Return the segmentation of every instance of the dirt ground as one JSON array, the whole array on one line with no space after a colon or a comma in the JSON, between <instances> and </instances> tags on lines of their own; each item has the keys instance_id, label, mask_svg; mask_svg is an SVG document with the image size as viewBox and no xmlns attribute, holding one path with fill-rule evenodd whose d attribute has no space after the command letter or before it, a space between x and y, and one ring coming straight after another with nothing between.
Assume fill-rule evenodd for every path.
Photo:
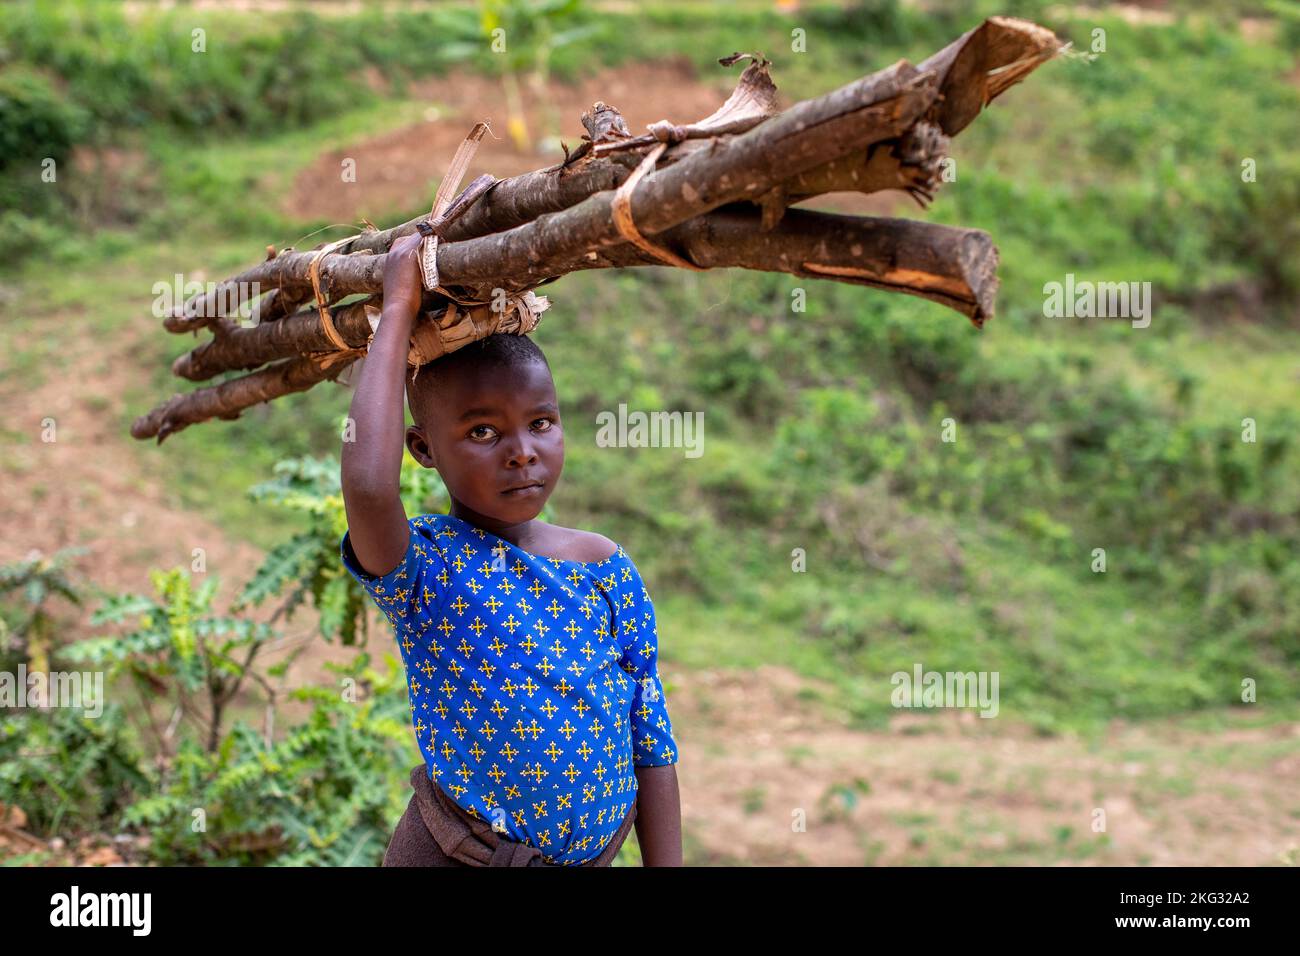
<instances>
[{"instance_id":1,"label":"dirt ground","mask_svg":"<svg viewBox=\"0 0 1300 956\"><path fill-rule=\"evenodd\" d=\"M1292 865L1300 861L1300 724L1206 732L1173 720L1132 725L1117 722L1100 741L1038 736L1000 720L985 721L973 715L899 716L881 733L852 729L808 700L815 684L779 667L753 671L675 673L670 708L682 757L679 769L688 852L696 863L766 865L1078 865L1229 866Z\"/></svg>"},{"instance_id":2,"label":"dirt ground","mask_svg":"<svg viewBox=\"0 0 1300 956\"><path fill-rule=\"evenodd\" d=\"M409 208L414 197L428 196L429 201L460 143L476 122L488 122L492 132L484 138L462 181L466 183L485 172L504 179L561 162L565 154L538 119L549 109L555 118L559 138L572 150L580 144L584 130L579 117L599 100L619 108L632 134L642 133L650 123L664 119L686 124L709 116L727 100L742 70L738 66L701 77L684 58L610 67L572 84L553 82L541 98L527 83L520 86L536 152L520 152L508 134L501 80L460 70L411 86L410 97L430 103L426 120L362 142L350 143L323 153L298 175L282 206L283 212L304 219L325 219L334 223L354 222L375 217L395 209ZM860 215L886 215L896 208L916 207L904 192L870 194L842 193L807 202L807 207ZM344 159L355 161L356 182L342 182L341 172ZM788 97L780 97L782 110L792 104Z\"/></svg>"},{"instance_id":3,"label":"dirt ground","mask_svg":"<svg viewBox=\"0 0 1300 956\"><path fill-rule=\"evenodd\" d=\"M21 560L35 550L47 554L73 545L87 550L74 564L85 583L108 592L151 594L148 572L153 568L191 567L195 548L202 548L207 571L221 577L225 599L262 561L263 552L181 504L179 496L150 474L127 430L134 410L122 398L134 371L135 342L118 339L94 340L72 336L61 353L62 365L57 374L19 396L0 396L25 407L24 423L34 429L47 416L56 422L55 441L9 444L0 470L5 492L0 498L0 518L6 530L0 541L0 564ZM291 683L324 677L323 662L348 660L351 654L316 640L289 672ZM264 655L267 667L310 638L315 622L304 614L283 628L284 639ZM69 640L90 635L90 615L97 601L92 598L79 616L71 618ZM62 606L51 609L63 616Z\"/></svg>"}]
</instances>

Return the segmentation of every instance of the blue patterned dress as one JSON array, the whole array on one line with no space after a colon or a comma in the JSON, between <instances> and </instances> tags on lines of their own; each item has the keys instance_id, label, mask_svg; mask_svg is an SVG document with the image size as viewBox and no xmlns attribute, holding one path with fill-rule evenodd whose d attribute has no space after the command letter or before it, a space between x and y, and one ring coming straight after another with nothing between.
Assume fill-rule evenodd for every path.
<instances>
[{"instance_id":1,"label":"blue patterned dress","mask_svg":"<svg viewBox=\"0 0 1300 956\"><path fill-rule=\"evenodd\" d=\"M658 645L654 609L637 568L621 546L604 561L580 562L538 556L453 516L434 514L411 518L408 551L395 570L379 578L361 571L346 534L341 545L344 564L393 624L406 671L413 726L432 781L463 808L491 822L501 835L539 848L547 862L574 865L597 858L632 807L638 789L634 768L676 763L677 749L657 668Z\"/></svg>"}]
</instances>

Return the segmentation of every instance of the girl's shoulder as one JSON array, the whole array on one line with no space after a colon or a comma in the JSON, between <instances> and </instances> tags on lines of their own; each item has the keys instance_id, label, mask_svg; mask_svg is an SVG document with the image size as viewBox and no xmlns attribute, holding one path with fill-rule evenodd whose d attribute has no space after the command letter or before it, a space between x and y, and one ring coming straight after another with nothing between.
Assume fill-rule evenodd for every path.
<instances>
[{"instance_id":1,"label":"girl's shoulder","mask_svg":"<svg viewBox=\"0 0 1300 956\"><path fill-rule=\"evenodd\" d=\"M569 528L538 521L547 534L545 545L531 545L534 551L556 556L560 561L591 565L602 565L627 557L622 547L604 535L580 529ZM463 534L483 540L496 537L446 514L430 513L410 519L412 528L435 540L440 540L445 544Z\"/></svg>"},{"instance_id":2,"label":"girl's shoulder","mask_svg":"<svg viewBox=\"0 0 1300 956\"><path fill-rule=\"evenodd\" d=\"M545 524L550 539L546 551L557 556L563 555L563 560L586 564L602 563L617 557L622 553L621 547L605 536L594 532Z\"/></svg>"}]
</instances>

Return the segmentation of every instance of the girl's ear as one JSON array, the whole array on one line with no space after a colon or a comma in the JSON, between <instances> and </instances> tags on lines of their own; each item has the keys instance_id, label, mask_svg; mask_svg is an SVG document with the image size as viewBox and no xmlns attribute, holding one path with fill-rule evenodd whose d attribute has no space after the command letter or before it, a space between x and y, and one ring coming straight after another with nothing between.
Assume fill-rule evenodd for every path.
<instances>
[{"instance_id":1,"label":"girl's ear","mask_svg":"<svg viewBox=\"0 0 1300 956\"><path fill-rule=\"evenodd\" d=\"M420 426L412 425L407 428L405 435L406 445L413 458L424 467L437 469L436 459L432 448Z\"/></svg>"}]
</instances>

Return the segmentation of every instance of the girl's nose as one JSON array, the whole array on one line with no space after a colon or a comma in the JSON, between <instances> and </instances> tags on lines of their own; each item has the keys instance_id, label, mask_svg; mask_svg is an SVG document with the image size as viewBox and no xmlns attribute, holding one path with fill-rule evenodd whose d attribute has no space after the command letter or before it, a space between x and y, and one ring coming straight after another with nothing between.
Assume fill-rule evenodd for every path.
<instances>
[{"instance_id":1,"label":"girl's nose","mask_svg":"<svg viewBox=\"0 0 1300 956\"><path fill-rule=\"evenodd\" d=\"M508 453L507 464L513 466L525 466L534 463L538 460L538 456L529 439L525 438L515 443Z\"/></svg>"}]
</instances>

